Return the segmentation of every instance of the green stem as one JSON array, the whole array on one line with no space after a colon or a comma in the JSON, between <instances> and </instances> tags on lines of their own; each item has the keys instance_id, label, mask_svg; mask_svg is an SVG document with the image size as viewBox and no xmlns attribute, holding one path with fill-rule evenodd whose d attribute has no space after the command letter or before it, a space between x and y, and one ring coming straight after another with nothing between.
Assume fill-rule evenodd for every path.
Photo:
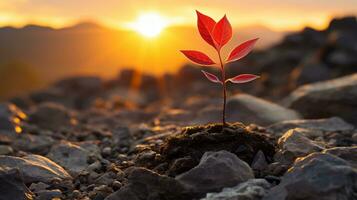
<instances>
[{"instance_id":1,"label":"green stem","mask_svg":"<svg viewBox=\"0 0 357 200\"><path fill-rule=\"evenodd\" d=\"M223 106L222 119L223 127L227 126L226 125L226 114L225 116L226 110L226 85L225 70L224 65L221 58L221 54L220 50L217 51L218 53L220 63L222 78L223 95Z\"/></svg>"}]
</instances>

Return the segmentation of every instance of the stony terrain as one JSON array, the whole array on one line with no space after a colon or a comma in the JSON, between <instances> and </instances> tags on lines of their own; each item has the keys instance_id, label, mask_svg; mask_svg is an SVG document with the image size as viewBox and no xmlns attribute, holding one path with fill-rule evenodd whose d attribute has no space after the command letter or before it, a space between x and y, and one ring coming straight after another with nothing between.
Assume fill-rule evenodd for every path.
<instances>
[{"instance_id":1,"label":"stony terrain","mask_svg":"<svg viewBox=\"0 0 357 200\"><path fill-rule=\"evenodd\" d=\"M240 87L230 88L227 109L228 126L224 127L220 124L221 114L220 88L202 79L199 68L192 66L183 67L179 73L158 78L147 75L138 76L134 70L124 70L114 80L103 80L97 77L75 77L62 80L45 89L23 96L14 98L0 104L0 200L38 199L43 200L57 199L100 200L279 200L357 200L357 72L357 37L357 18L334 19L326 30L318 31L308 28L299 33L290 34L279 44L263 52L256 52L243 63L232 64L230 73L244 72L262 74L262 79L256 84Z\"/></svg>"}]
</instances>

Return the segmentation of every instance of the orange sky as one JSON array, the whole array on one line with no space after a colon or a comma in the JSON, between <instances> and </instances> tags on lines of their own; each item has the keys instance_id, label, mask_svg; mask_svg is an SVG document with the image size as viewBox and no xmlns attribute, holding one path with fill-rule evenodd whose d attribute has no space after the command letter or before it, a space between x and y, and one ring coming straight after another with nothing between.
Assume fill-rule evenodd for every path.
<instances>
[{"instance_id":1,"label":"orange sky","mask_svg":"<svg viewBox=\"0 0 357 200\"><path fill-rule=\"evenodd\" d=\"M163 16L172 24L191 24L195 23L195 15L194 10L197 9L210 15L216 18L220 17L226 12L230 18L233 24L237 26L254 25L258 24L265 25L275 30L295 30L307 25L319 28L323 28L331 17L336 15L357 14L357 0L247 0L243 1L239 0L103 0L0 0L0 26L10 25L15 26L22 26L28 23L32 23L57 27L61 27L73 24L81 20L93 20L115 28L123 27L127 23L135 20L140 13L151 11L158 12Z\"/></svg>"}]
</instances>

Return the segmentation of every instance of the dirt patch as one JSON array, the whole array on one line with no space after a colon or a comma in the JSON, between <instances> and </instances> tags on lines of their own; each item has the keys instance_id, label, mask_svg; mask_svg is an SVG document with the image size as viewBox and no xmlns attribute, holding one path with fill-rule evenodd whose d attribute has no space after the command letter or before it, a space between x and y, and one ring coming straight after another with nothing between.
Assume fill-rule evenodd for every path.
<instances>
[{"instance_id":1,"label":"dirt patch","mask_svg":"<svg viewBox=\"0 0 357 200\"><path fill-rule=\"evenodd\" d=\"M260 149L263 152L268 163L272 162L273 156L275 152L275 146L269 139L267 136L255 132L249 131L242 123L235 123L223 128L221 124L211 124L204 126L199 126L187 127L179 134L168 138L162 146L157 150L160 155L156 163L161 163L155 167L158 172L166 174L170 176L175 176L192 168L198 164L203 154L208 151L213 151L226 150L233 153L249 164L251 164L255 156Z\"/></svg>"}]
</instances>

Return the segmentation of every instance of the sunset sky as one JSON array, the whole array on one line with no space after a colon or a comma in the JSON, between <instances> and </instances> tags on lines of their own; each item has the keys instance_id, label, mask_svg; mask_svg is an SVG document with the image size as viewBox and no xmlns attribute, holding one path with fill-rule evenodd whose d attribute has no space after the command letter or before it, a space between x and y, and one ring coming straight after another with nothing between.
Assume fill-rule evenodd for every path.
<instances>
[{"instance_id":1,"label":"sunset sky","mask_svg":"<svg viewBox=\"0 0 357 200\"><path fill-rule=\"evenodd\" d=\"M308 25L319 28L323 28L332 16L336 16L357 13L357 0L313 0L251 0L247 1L235 0L130 0L25 0L0 0L0 26L5 26L10 25L20 27L28 23L52 26L57 28L70 25L82 20L92 20L114 28L125 28L139 16L143 13L152 12L159 13L166 21L168 25L181 24L191 24L195 23L193 10L197 9L207 13L216 18L221 17L225 12L229 15L234 25L238 26L255 25L259 24L264 25L275 30L296 30Z\"/></svg>"}]
</instances>

